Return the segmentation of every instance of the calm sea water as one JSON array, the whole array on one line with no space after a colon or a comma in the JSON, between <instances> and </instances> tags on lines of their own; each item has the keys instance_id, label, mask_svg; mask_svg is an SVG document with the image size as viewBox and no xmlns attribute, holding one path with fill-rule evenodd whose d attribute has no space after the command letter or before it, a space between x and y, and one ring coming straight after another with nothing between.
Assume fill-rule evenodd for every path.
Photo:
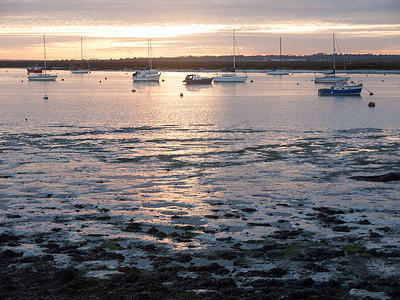
<instances>
[{"instance_id":1,"label":"calm sea water","mask_svg":"<svg viewBox=\"0 0 400 300\"><path fill-rule=\"evenodd\" d=\"M0 68L0 163L0 205L2 230L13 230L28 233L48 230L59 225L54 223L55 218L62 218L69 226L64 239L79 240L87 233L100 233L112 236L124 236L117 223L132 219L144 223L167 227L176 224L201 225L216 229L229 224L231 228L228 234L239 239L256 238L283 225L279 220L284 218L290 221L284 226L305 228L322 236L341 234L325 230L306 215L314 207L353 208L357 211L348 217L350 221L367 216L374 226L399 226L400 187L398 182L376 183L351 180L350 176L381 174L400 170L400 75L354 74L351 80L364 82L364 86L375 95L363 90L361 97L319 97L317 91L320 86L312 81L314 74L307 73L278 77L251 72L247 83L186 86L181 82L187 73L165 72L160 83L132 83L131 72L93 72L87 75L76 75L59 70L57 82L28 82L25 70ZM267 229L247 226L250 221L270 222L273 226ZM192 243L207 244L207 236L200 237ZM113 220L105 223L97 214L105 214ZM360 234L367 234L368 228L358 228ZM239 215L251 207L251 215ZM375 109L367 106L370 101L377 103ZM20 215L12 219L6 215ZM233 220L232 214L241 216ZM397 238L392 243L400 244Z\"/></svg>"}]
</instances>

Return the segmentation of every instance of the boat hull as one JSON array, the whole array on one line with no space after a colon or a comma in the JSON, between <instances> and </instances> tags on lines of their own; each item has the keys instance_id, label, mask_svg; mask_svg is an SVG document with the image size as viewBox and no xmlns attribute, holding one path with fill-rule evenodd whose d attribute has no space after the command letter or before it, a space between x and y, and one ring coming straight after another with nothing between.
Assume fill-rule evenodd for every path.
<instances>
[{"instance_id":1,"label":"boat hull","mask_svg":"<svg viewBox=\"0 0 400 300\"><path fill-rule=\"evenodd\" d=\"M289 75L289 72L281 71L273 71L266 73L269 75L282 75L280 76L285 75Z\"/></svg>"},{"instance_id":2,"label":"boat hull","mask_svg":"<svg viewBox=\"0 0 400 300\"><path fill-rule=\"evenodd\" d=\"M318 94L322 96L360 96L362 90L362 86L358 86L360 87L354 87L346 89L336 89L332 88L328 89L320 89L318 90Z\"/></svg>"},{"instance_id":3,"label":"boat hull","mask_svg":"<svg viewBox=\"0 0 400 300\"><path fill-rule=\"evenodd\" d=\"M38 74L33 75L29 76L28 75L28 80L31 81L55 81L58 76L58 75L39 74Z\"/></svg>"},{"instance_id":4,"label":"boat hull","mask_svg":"<svg viewBox=\"0 0 400 300\"><path fill-rule=\"evenodd\" d=\"M221 76L214 77L214 82L246 82L247 78L246 76L242 76L234 75L225 74Z\"/></svg>"},{"instance_id":5,"label":"boat hull","mask_svg":"<svg viewBox=\"0 0 400 300\"><path fill-rule=\"evenodd\" d=\"M350 78L351 77L346 77L332 76L326 75L328 76L316 77L315 78L314 82L317 83L332 83L343 82L347 82Z\"/></svg>"},{"instance_id":6,"label":"boat hull","mask_svg":"<svg viewBox=\"0 0 400 300\"><path fill-rule=\"evenodd\" d=\"M214 78L206 78L208 79L204 79L190 80L185 80L183 81L187 84L211 84L213 79Z\"/></svg>"},{"instance_id":7,"label":"boat hull","mask_svg":"<svg viewBox=\"0 0 400 300\"><path fill-rule=\"evenodd\" d=\"M160 78L160 75L154 75L150 76L138 77L133 77L133 81L154 81L158 82Z\"/></svg>"},{"instance_id":8,"label":"boat hull","mask_svg":"<svg viewBox=\"0 0 400 300\"><path fill-rule=\"evenodd\" d=\"M71 70L71 73L74 74L86 74L90 73L90 70L84 69L80 69L76 70Z\"/></svg>"}]
</instances>

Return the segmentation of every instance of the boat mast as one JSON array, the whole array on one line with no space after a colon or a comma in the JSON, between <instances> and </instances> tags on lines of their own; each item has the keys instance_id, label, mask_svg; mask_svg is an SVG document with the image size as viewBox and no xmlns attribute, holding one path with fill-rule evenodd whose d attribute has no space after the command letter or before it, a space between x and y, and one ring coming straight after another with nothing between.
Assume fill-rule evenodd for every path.
<instances>
[{"instance_id":1,"label":"boat mast","mask_svg":"<svg viewBox=\"0 0 400 300\"><path fill-rule=\"evenodd\" d=\"M148 39L148 54L149 68L152 69L152 65L151 50L151 39Z\"/></svg>"},{"instance_id":2,"label":"boat mast","mask_svg":"<svg viewBox=\"0 0 400 300\"><path fill-rule=\"evenodd\" d=\"M81 39L81 67L83 70L83 49L82 36Z\"/></svg>"},{"instance_id":3,"label":"boat mast","mask_svg":"<svg viewBox=\"0 0 400 300\"><path fill-rule=\"evenodd\" d=\"M44 45L44 60L45 74L46 75L47 66L46 65L46 46L45 39L45 35L43 35Z\"/></svg>"},{"instance_id":4,"label":"boat mast","mask_svg":"<svg viewBox=\"0 0 400 300\"><path fill-rule=\"evenodd\" d=\"M279 58L280 68L282 68L281 57L281 36L280 39L280 47Z\"/></svg>"},{"instance_id":5,"label":"boat mast","mask_svg":"<svg viewBox=\"0 0 400 300\"><path fill-rule=\"evenodd\" d=\"M333 32L333 74L334 76L336 71L335 68L335 35Z\"/></svg>"},{"instance_id":6,"label":"boat mast","mask_svg":"<svg viewBox=\"0 0 400 300\"><path fill-rule=\"evenodd\" d=\"M235 47L236 49L235 44L236 44L235 39L235 32L233 29L233 71L235 74Z\"/></svg>"}]
</instances>

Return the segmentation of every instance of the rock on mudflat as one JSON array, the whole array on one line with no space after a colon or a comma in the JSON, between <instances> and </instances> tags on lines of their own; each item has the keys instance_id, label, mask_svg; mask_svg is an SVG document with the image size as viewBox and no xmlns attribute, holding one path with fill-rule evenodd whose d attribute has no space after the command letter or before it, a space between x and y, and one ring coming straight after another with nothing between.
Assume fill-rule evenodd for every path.
<instances>
[{"instance_id":1,"label":"rock on mudflat","mask_svg":"<svg viewBox=\"0 0 400 300\"><path fill-rule=\"evenodd\" d=\"M364 176L355 176L349 177L352 179L364 181L377 182L385 182L396 181L400 181L400 173L392 172L389 173L380 175Z\"/></svg>"},{"instance_id":2,"label":"rock on mudflat","mask_svg":"<svg viewBox=\"0 0 400 300\"><path fill-rule=\"evenodd\" d=\"M364 299L389 300L390 298L383 292L370 292L366 290L358 289L351 289L349 293L350 296L355 298L356 299Z\"/></svg>"}]
</instances>

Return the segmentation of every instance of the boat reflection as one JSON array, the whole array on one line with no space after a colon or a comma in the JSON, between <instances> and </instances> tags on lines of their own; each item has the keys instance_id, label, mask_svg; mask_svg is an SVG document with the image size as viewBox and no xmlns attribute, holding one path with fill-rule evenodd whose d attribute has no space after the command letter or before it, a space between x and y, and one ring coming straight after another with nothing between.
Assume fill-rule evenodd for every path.
<instances>
[{"instance_id":1,"label":"boat reflection","mask_svg":"<svg viewBox=\"0 0 400 300\"><path fill-rule=\"evenodd\" d=\"M189 91L195 91L195 92L197 91L213 88L213 85L211 84L202 84L198 85L185 85L186 90Z\"/></svg>"}]
</instances>

